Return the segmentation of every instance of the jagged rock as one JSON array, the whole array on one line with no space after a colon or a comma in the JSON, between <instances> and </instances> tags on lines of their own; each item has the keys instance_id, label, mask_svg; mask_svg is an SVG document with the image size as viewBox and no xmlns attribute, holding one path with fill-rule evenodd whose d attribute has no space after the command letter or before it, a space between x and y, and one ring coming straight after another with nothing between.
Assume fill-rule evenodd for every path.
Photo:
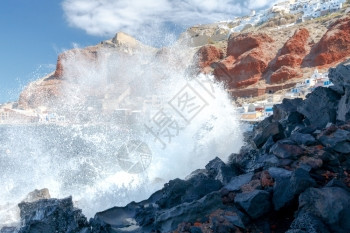
<instances>
[{"instance_id":1,"label":"jagged rock","mask_svg":"<svg viewBox=\"0 0 350 233\"><path fill-rule=\"evenodd\" d=\"M314 188L310 188L300 195L299 200L299 211L303 213L309 213L314 215L321 219L325 223L326 223L332 232L350 232L350 193L341 188L337 187L325 187L320 189Z\"/></svg>"},{"instance_id":2,"label":"jagged rock","mask_svg":"<svg viewBox=\"0 0 350 233\"><path fill-rule=\"evenodd\" d=\"M251 218L256 219L269 212L271 208L270 193L266 191L260 190L255 190L248 193L241 193L236 195L235 200L236 205L244 210Z\"/></svg>"},{"instance_id":3,"label":"jagged rock","mask_svg":"<svg viewBox=\"0 0 350 233\"><path fill-rule=\"evenodd\" d=\"M336 68L331 68L330 67L328 76L330 80L334 85L331 88L336 91L340 94L343 95L345 91L345 89L350 88L350 66L347 62L347 64L341 64L335 67Z\"/></svg>"},{"instance_id":4,"label":"jagged rock","mask_svg":"<svg viewBox=\"0 0 350 233\"><path fill-rule=\"evenodd\" d=\"M296 145L290 144L289 142L283 141L281 140L274 144L275 145L271 147L270 152L279 158L284 159L296 159L301 156L304 152L302 148Z\"/></svg>"},{"instance_id":5,"label":"jagged rock","mask_svg":"<svg viewBox=\"0 0 350 233\"><path fill-rule=\"evenodd\" d=\"M69 197L64 199L44 199L34 202L23 202L19 204L21 221L23 226L19 232L22 233L26 233L39 232L43 233L66 232L88 232L88 223L86 217L82 214L81 210L73 207L72 197Z\"/></svg>"},{"instance_id":6,"label":"jagged rock","mask_svg":"<svg viewBox=\"0 0 350 233\"><path fill-rule=\"evenodd\" d=\"M341 98L338 105L337 116L337 120L344 121L349 121L350 119L350 88L346 88L348 89L345 89L345 93Z\"/></svg>"},{"instance_id":7,"label":"jagged rock","mask_svg":"<svg viewBox=\"0 0 350 233\"><path fill-rule=\"evenodd\" d=\"M269 153L269 152L271 148L275 143L272 136L270 136L262 147L262 149L265 153Z\"/></svg>"},{"instance_id":8,"label":"jagged rock","mask_svg":"<svg viewBox=\"0 0 350 233\"><path fill-rule=\"evenodd\" d=\"M313 169L316 169L322 167L323 163L324 162L320 159L306 156L302 156L304 157L301 157L299 161L301 165L302 164L309 166Z\"/></svg>"},{"instance_id":9,"label":"jagged rock","mask_svg":"<svg viewBox=\"0 0 350 233\"><path fill-rule=\"evenodd\" d=\"M34 202L43 199L50 199L51 197L48 189L46 188L39 190L35 189L35 190L29 193L23 201L24 202Z\"/></svg>"},{"instance_id":10,"label":"jagged rock","mask_svg":"<svg viewBox=\"0 0 350 233\"><path fill-rule=\"evenodd\" d=\"M249 183L251 181L254 174L254 173L251 172L249 173L237 176L232 178L229 183L225 186L223 187L229 191L239 191L242 185Z\"/></svg>"},{"instance_id":11,"label":"jagged rock","mask_svg":"<svg viewBox=\"0 0 350 233\"><path fill-rule=\"evenodd\" d=\"M273 202L275 210L279 210L283 207L291 203L297 196L308 188L316 185L315 181L311 178L308 172L303 169L299 168L292 173L292 176L289 178L285 178L276 180L273 193Z\"/></svg>"},{"instance_id":12,"label":"jagged rock","mask_svg":"<svg viewBox=\"0 0 350 233\"><path fill-rule=\"evenodd\" d=\"M302 232L309 233L330 233L325 224L317 217L311 214L307 213L301 213L303 214L298 214L298 215L291 225L291 230L287 231L286 233Z\"/></svg>"},{"instance_id":13,"label":"jagged rock","mask_svg":"<svg viewBox=\"0 0 350 233\"><path fill-rule=\"evenodd\" d=\"M297 107L298 111L306 117L311 125L316 127L321 128L325 127L329 122L335 123L336 119L336 109L340 98L339 94L332 90L328 88L321 87L317 87L312 93L308 94L306 99Z\"/></svg>"},{"instance_id":14,"label":"jagged rock","mask_svg":"<svg viewBox=\"0 0 350 233\"><path fill-rule=\"evenodd\" d=\"M96 213L95 217L90 221L92 226L92 230L94 233L101 232L110 232L112 228L118 232L122 232L126 231L131 232L142 232L141 223L140 225L138 221L142 222L144 220L140 218L136 219L137 214L144 211L144 206L140 204L133 202L124 207L116 207L100 212ZM154 215L154 210L152 213L147 213L151 216ZM152 204L147 208L153 208ZM145 222L143 222L145 226L149 225Z\"/></svg>"},{"instance_id":15,"label":"jagged rock","mask_svg":"<svg viewBox=\"0 0 350 233\"><path fill-rule=\"evenodd\" d=\"M216 157L216 158L210 161L205 167L209 174L209 176L216 180L218 180L223 184L225 185L226 184L230 181L232 177L236 176L238 173L236 172L230 167L223 162L220 158Z\"/></svg>"},{"instance_id":16,"label":"jagged rock","mask_svg":"<svg viewBox=\"0 0 350 233\"><path fill-rule=\"evenodd\" d=\"M273 119L276 121L285 120L283 119L288 119L292 113L297 113L297 107L301 104L303 100L300 98L296 98L294 99L283 99L282 103L281 104L277 104L273 106Z\"/></svg>"},{"instance_id":17,"label":"jagged rock","mask_svg":"<svg viewBox=\"0 0 350 233\"><path fill-rule=\"evenodd\" d=\"M231 209L234 211L230 211L218 210L209 215L209 228L215 232L227 233L225 232L236 232L238 228L237 227L244 229L245 227L246 218L243 213L242 213L238 210L234 208Z\"/></svg>"},{"instance_id":18,"label":"jagged rock","mask_svg":"<svg viewBox=\"0 0 350 233\"><path fill-rule=\"evenodd\" d=\"M15 227L4 227L0 229L0 233L18 233L18 229Z\"/></svg>"},{"instance_id":19,"label":"jagged rock","mask_svg":"<svg viewBox=\"0 0 350 233\"><path fill-rule=\"evenodd\" d=\"M335 151L339 152L340 153L350 153L350 132L345 130L339 129L337 129L334 133L327 135L328 134L324 134L319 137L319 141L325 146L331 148Z\"/></svg>"},{"instance_id":20,"label":"jagged rock","mask_svg":"<svg viewBox=\"0 0 350 233\"><path fill-rule=\"evenodd\" d=\"M219 192L214 192L209 194L198 200L188 203L184 203L166 210L158 212L155 217L155 222L154 222L156 229L162 232L168 232L175 229L180 223L186 221L186 222L195 221L202 218L217 209L219 209L224 207L221 200L221 196Z\"/></svg>"},{"instance_id":21,"label":"jagged rock","mask_svg":"<svg viewBox=\"0 0 350 233\"><path fill-rule=\"evenodd\" d=\"M282 179L286 178L290 178L292 175L292 171L287 170L282 168L274 167L272 167L268 169L269 174L271 175L274 180Z\"/></svg>"},{"instance_id":22,"label":"jagged rock","mask_svg":"<svg viewBox=\"0 0 350 233\"><path fill-rule=\"evenodd\" d=\"M305 134L297 132L296 132L292 134L290 138L294 141L299 145L303 145L308 146L314 145L317 141L316 140L313 136L309 134Z\"/></svg>"},{"instance_id":23,"label":"jagged rock","mask_svg":"<svg viewBox=\"0 0 350 233\"><path fill-rule=\"evenodd\" d=\"M347 185L343 182L339 180L334 178L335 179L333 179L327 183L325 187L339 187L349 192L350 194L350 187L346 186Z\"/></svg>"},{"instance_id":24,"label":"jagged rock","mask_svg":"<svg viewBox=\"0 0 350 233\"><path fill-rule=\"evenodd\" d=\"M211 192L219 190L222 186L222 183L218 180L216 180L202 173L195 176L188 180L182 180L178 179L172 180L167 183L162 190L163 196L156 202L159 206L161 208L167 209L175 206L185 202L191 202L199 199Z\"/></svg>"},{"instance_id":25,"label":"jagged rock","mask_svg":"<svg viewBox=\"0 0 350 233\"><path fill-rule=\"evenodd\" d=\"M263 146L268 139L268 138L272 136L272 137L275 141L284 137L283 133L283 129L282 125L278 122L274 122L270 124L265 128L264 128L262 132L256 135L253 140L254 140L255 145L259 148Z\"/></svg>"}]
</instances>

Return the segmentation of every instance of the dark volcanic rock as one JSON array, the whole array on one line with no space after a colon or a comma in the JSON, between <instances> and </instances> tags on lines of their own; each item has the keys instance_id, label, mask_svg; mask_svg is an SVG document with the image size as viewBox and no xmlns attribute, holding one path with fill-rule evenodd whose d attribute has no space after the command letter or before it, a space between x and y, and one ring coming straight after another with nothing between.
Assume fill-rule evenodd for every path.
<instances>
[{"instance_id":1,"label":"dark volcanic rock","mask_svg":"<svg viewBox=\"0 0 350 233\"><path fill-rule=\"evenodd\" d=\"M314 188L310 188L300 195L299 200L299 211L303 213L306 212L318 217L325 223L326 223L332 232L350 232L350 193L341 188L337 187L325 187L320 189Z\"/></svg>"},{"instance_id":2,"label":"dark volcanic rock","mask_svg":"<svg viewBox=\"0 0 350 233\"><path fill-rule=\"evenodd\" d=\"M237 175L237 172L236 172L230 167L223 162L220 158L216 157L216 158L210 161L205 167L208 172L210 177L214 178L215 180L219 180L222 184L226 184L229 182L231 178Z\"/></svg>"},{"instance_id":3,"label":"dark volcanic rock","mask_svg":"<svg viewBox=\"0 0 350 233\"><path fill-rule=\"evenodd\" d=\"M161 209L170 208L185 202L191 202L199 199L203 197L207 194L211 192L219 190L222 186L222 183L219 181L214 179L203 173L197 175L192 177L188 180L182 180L178 179L172 180L164 186L162 190L163 196L156 202Z\"/></svg>"},{"instance_id":4,"label":"dark volcanic rock","mask_svg":"<svg viewBox=\"0 0 350 233\"><path fill-rule=\"evenodd\" d=\"M297 108L302 102L302 99L300 98L296 98L294 99L283 99L282 103L281 104L277 104L273 106L273 119L276 121L284 120L289 118L292 113L297 113L298 115Z\"/></svg>"},{"instance_id":5,"label":"dark volcanic rock","mask_svg":"<svg viewBox=\"0 0 350 233\"><path fill-rule=\"evenodd\" d=\"M292 134L290 138L294 141L299 145L303 145L308 146L314 145L316 143L316 139L311 135L309 134L305 134L297 132L296 132Z\"/></svg>"},{"instance_id":6,"label":"dark volcanic rock","mask_svg":"<svg viewBox=\"0 0 350 233\"><path fill-rule=\"evenodd\" d=\"M80 209L74 208L73 205L72 199L73 198L69 197L64 199L44 199L31 203L23 202L18 205L20 209L20 215L23 226L19 232L22 233L45 233L68 232L88 232L88 223L86 218L82 213Z\"/></svg>"},{"instance_id":7,"label":"dark volcanic rock","mask_svg":"<svg viewBox=\"0 0 350 233\"><path fill-rule=\"evenodd\" d=\"M285 159L295 159L302 155L304 152L302 148L296 145L289 144L282 141L280 141L275 144L275 145L271 147L270 152L277 156L278 158Z\"/></svg>"},{"instance_id":8,"label":"dark volcanic rock","mask_svg":"<svg viewBox=\"0 0 350 233\"><path fill-rule=\"evenodd\" d=\"M345 91L345 93L341 98L338 105L337 116L337 120L344 121L349 121L350 119L350 89L347 88Z\"/></svg>"},{"instance_id":9,"label":"dark volcanic rock","mask_svg":"<svg viewBox=\"0 0 350 233\"><path fill-rule=\"evenodd\" d=\"M298 111L306 117L311 125L316 127L321 128L325 127L328 122L335 123L336 119L336 113L338 102L340 95L336 92L328 88L321 87L317 87L313 92L307 95L307 99L302 102L298 107Z\"/></svg>"},{"instance_id":10,"label":"dark volcanic rock","mask_svg":"<svg viewBox=\"0 0 350 233\"><path fill-rule=\"evenodd\" d=\"M340 153L350 153L350 132L340 129L336 129L336 131L330 134L324 134L319 137L319 141L325 146L330 148Z\"/></svg>"},{"instance_id":11,"label":"dark volcanic rock","mask_svg":"<svg viewBox=\"0 0 350 233\"><path fill-rule=\"evenodd\" d=\"M235 198L235 203L247 213L251 218L256 219L267 213L271 210L271 202L270 193L266 191L260 190L256 190L246 193L242 193L238 194Z\"/></svg>"},{"instance_id":12,"label":"dark volcanic rock","mask_svg":"<svg viewBox=\"0 0 350 233\"><path fill-rule=\"evenodd\" d=\"M307 213L302 213L297 216L297 218L292 222L291 226L291 230L287 231L286 233L302 232L309 233L330 233L325 224L317 217L311 214Z\"/></svg>"},{"instance_id":13,"label":"dark volcanic rock","mask_svg":"<svg viewBox=\"0 0 350 233\"><path fill-rule=\"evenodd\" d=\"M226 189L230 191L239 191L241 186L250 182L251 181L254 174L255 173L251 173L253 172L245 174L238 176L237 176L231 179L229 183L225 186L223 187Z\"/></svg>"},{"instance_id":14,"label":"dark volcanic rock","mask_svg":"<svg viewBox=\"0 0 350 233\"><path fill-rule=\"evenodd\" d=\"M161 211L156 214L155 223L156 229L162 232L168 232L175 229L180 223L186 221L186 222L199 220L203 218L204 216L208 215L215 210L224 207L222 203L221 196L219 192L214 192L207 195L199 200L189 203L184 203L174 207L167 210Z\"/></svg>"},{"instance_id":15,"label":"dark volcanic rock","mask_svg":"<svg viewBox=\"0 0 350 233\"><path fill-rule=\"evenodd\" d=\"M291 177L289 178L285 178L277 180L276 180L273 192L273 202L275 210L278 210L285 206L289 204L301 193L308 188L316 185L315 181L311 178L308 172L303 169L299 168L293 172Z\"/></svg>"},{"instance_id":16,"label":"dark volcanic rock","mask_svg":"<svg viewBox=\"0 0 350 233\"><path fill-rule=\"evenodd\" d=\"M270 137L272 137L275 141L284 137L282 125L278 122L274 122L270 124L265 128L263 129L261 133L257 134L254 138L254 142L255 144L258 148L262 147L269 138Z\"/></svg>"},{"instance_id":17,"label":"dark volcanic rock","mask_svg":"<svg viewBox=\"0 0 350 233\"><path fill-rule=\"evenodd\" d=\"M328 76L330 80L334 85L333 87L332 85L332 89L336 91L340 94L344 94L345 89L346 89L350 88L350 66L348 62L348 64L340 65L339 65L335 68L331 68L330 67Z\"/></svg>"}]
</instances>

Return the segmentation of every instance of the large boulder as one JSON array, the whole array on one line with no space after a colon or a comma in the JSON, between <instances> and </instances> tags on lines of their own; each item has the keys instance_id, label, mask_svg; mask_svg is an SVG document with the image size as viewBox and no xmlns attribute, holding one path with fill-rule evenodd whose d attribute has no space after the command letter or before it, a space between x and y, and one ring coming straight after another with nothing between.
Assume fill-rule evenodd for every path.
<instances>
[{"instance_id":1,"label":"large boulder","mask_svg":"<svg viewBox=\"0 0 350 233\"><path fill-rule=\"evenodd\" d=\"M310 134L306 134L297 132L293 132L290 138L290 139L294 141L299 145L302 145L309 146L313 145L318 142L316 141L315 137Z\"/></svg>"},{"instance_id":2,"label":"large boulder","mask_svg":"<svg viewBox=\"0 0 350 233\"><path fill-rule=\"evenodd\" d=\"M325 146L337 152L346 154L350 152L350 132L346 130L338 129L336 129L336 131L332 133L328 134L324 133L319 136L319 141Z\"/></svg>"},{"instance_id":3,"label":"large boulder","mask_svg":"<svg viewBox=\"0 0 350 233\"><path fill-rule=\"evenodd\" d=\"M256 219L262 216L267 213L271 210L271 202L270 193L266 191L260 190L253 190L253 191L245 193L241 193L236 195L235 200L236 205L244 210L252 219Z\"/></svg>"},{"instance_id":4,"label":"large boulder","mask_svg":"<svg viewBox=\"0 0 350 233\"><path fill-rule=\"evenodd\" d=\"M297 198L299 194L306 190L308 188L316 185L316 182L312 179L307 171L301 168L296 169L290 177L281 178L276 180L274 187L273 195L273 199L274 210L278 210L293 203L293 201Z\"/></svg>"},{"instance_id":5,"label":"large boulder","mask_svg":"<svg viewBox=\"0 0 350 233\"><path fill-rule=\"evenodd\" d=\"M88 232L88 223L86 217L83 215L81 210L74 207L73 204L72 199L73 198L69 197L64 199L45 199L39 200L35 202L23 202L19 204L21 221L23 227L18 231L21 233L43 233L66 232Z\"/></svg>"},{"instance_id":6,"label":"large boulder","mask_svg":"<svg viewBox=\"0 0 350 233\"><path fill-rule=\"evenodd\" d=\"M297 107L301 104L303 100L301 98L289 99L288 99L284 98L281 104L275 104L273 107L273 118L275 121L286 120L294 120L293 115L299 115L299 113L297 111Z\"/></svg>"},{"instance_id":7,"label":"large boulder","mask_svg":"<svg viewBox=\"0 0 350 233\"><path fill-rule=\"evenodd\" d=\"M154 224L156 229L162 232L168 232L177 228L178 224L182 222L190 222L190 221L194 222L201 219L217 209L224 208L224 205L222 204L221 195L219 192L214 192L209 194L198 200L188 203L184 203L166 210L160 211L156 213Z\"/></svg>"},{"instance_id":8,"label":"large boulder","mask_svg":"<svg viewBox=\"0 0 350 233\"><path fill-rule=\"evenodd\" d=\"M221 182L212 178L208 175L204 173L200 173L197 175L192 177L188 180L182 180L178 179L172 180L165 184L162 190L162 197L156 202L161 209L166 209L171 208L185 202L191 202L199 199L203 197L207 194L211 192L219 190L223 186Z\"/></svg>"},{"instance_id":9,"label":"large boulder","mask_svg":"<svg viewBox=\"0 0 350 233\"><path fill-rule=\"evenodd\" d=\"M253 140L255 144L258 148L262 147L271 136L274 141L277 141L278 139L282 139L284 136L283 132L284 130L282 126L279 122L272 122L274 123L270 123L266 128L262 129L261 133L259 133L255 136Z\"/></svg>"},{"instance_id":10,"label":"large boulder","mask_svg":"<svg viewBox=\"0 0 350 233\"><path fill-rule=\"evenodd\" d=\"M343 94L346 88L350 89L350 65L348 62L347 64L343 64L339 65L334 68L331 68L330 67L328 76L330 80L334 85L334 86L330 87L338 92L338 93Z\"/></svg>"},{"instance_id":11,"label":"large boulder","mask_svg":"<svg viewBox=\"0 0 350 233\"><path fill-rule=\"evenodd\" d=\"M234 177L232 178L228 184L223 187L229 191L239 191L241 187L242 186L248 183L252 180L254 174L255 173L252 172L248 173Z\"/></svg>"},{"instance_id":12,"label":"large boulder","mask_svg":"<svg viewBox=\"0 0 350 233\"><path fill-rule=\"evenodd\" d=\"M230 181L232 177L236 176L238 173L229 166L224 163L220 158L216 157L216 158L210 161L205 167L208 172L209 176L214 179L219 181L223 184L225 185Z\"/></svg>"},{"instance_id":13,"label":"large boulder","mask_svg":"<svg viewBox=\"0 0 350 233\"><path fill-rule=\"evenodd\" d=\"M300 195L299 200L299 211L303 213L309 213L321 219L325 223L326 223L331 230L331 232L350 232L350 193L339 187L325 187L320 189L314 188L310 188Z\"/></svg>"},{"instance_id":14,"label":"large boulder","mask_svg":"<svg viewBox=\"0 0 350 233\"><path fill-rule=\"evenodd\" d=\"M348 89L345 89L345 93L344 94L341 98L338 105L337 116L337 120L344 121L349 121L350 119L350 88L346 88Z\"/></svg>"},{"instance_id":15,"label":"large boulder","mask_svg":"<svg viewBox=\"0 0 350 233\"><path fill-rule=\"evenodd\" d=\"M311 214L307 213L300 213L295 219L292 223L290 227L291 229L285 233L298 233L296 232L305 233L330 233L330 231L328 230L326 225L317 217Z\"/></svg>"},{"instance_id":16,"label":"large boulder","mask_svg":"<svg viewBox=\"0 0 350 233\"><path fill-rule=\"evenodd\" d=\"M306 99L297 107L298 111L306 117L309 122L309 124L316 127L321 128L325 127L329 122L335 123L336 119L336 113L338 102L341 96L336 92L328 88L321 87L317 87L312 93L308 94Z\"/></svg>"},{"instance_id":17,"label":"large boulder","mask_svg":"<svg viewBox=\"0 0 350 233\"><path fill-rule=\"evenodd\" d=\"M288 140L280 140L271 147L270 152L276 156L281 159L296 159L302 155L304 154L304 150L300 147L297 145L293 145L294 142L292 142Z\"/></svg>"}]
</instances>

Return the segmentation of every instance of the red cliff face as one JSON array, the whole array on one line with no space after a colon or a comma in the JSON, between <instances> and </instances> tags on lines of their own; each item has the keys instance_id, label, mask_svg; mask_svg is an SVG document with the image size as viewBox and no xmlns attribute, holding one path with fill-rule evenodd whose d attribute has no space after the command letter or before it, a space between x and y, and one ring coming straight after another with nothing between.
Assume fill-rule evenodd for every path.
<instances>
[{"instance_id":1,"label":"red cliff face","mask_svg":"<svg viewBox=\"0 0 350 233\"><path fill-rule=\"evenodd\" d=\"M59 55L57 61L56 69L54 75L57 78L61 78L64 76L65 70L64 66L64 62L68 60L77 59L81 60L84 59L91 61L92 61L96 60L97 56L97 49L94 47L87 47L89 48L81 49L73 49L65 52Z\"/></svg>"},{"instance_id":2,"label":"red cliff face","mask_svg":"<svg viewBox=\"0 0 350 233\"><path fill-rule=\"evenodd\" d=\"M198 50L195 56L195 59L196 57L198 63L197 65L202 71L202 72L206 73L210 72L210 68L211 64L220 60L223 59L224 55L223 50L212 45L205 45Z\"/></svg>"},{"instance_id":3,"label":"red cliff face","mask_svg":"<svg viewBox=\"0 0 350 233\"><path fill-rule=\"evenodd\" d=\"M60 96L60 89L62 80L58 79L52 75L50 76L32 83L28 86L25 89L20 95L18 103L20 108L26 109L31 108L35 108L39 106L48 106L52 105L55 100Z\"/></svg>"},{"instance_id":4,"label":"red cliff face","mask_svg":"<svg viewBox=\"0 0 350 233\"><path fill-rule=\"evenodd\" d=\"M227 54L228 57L217 63L213 74L220 80L224 80L226 83L228 88L240 88L257 83L266 69L274 54L272 51L277 50L274 46L274 40L264 33L259 33L255 34L251 33L247 33L236 36L231 36L228 41Z\"/></svg>"},{"instance_id":5,"label":"red cliff face","mask_svg":"<svg viewBox=\"0 0 350 233\"><path fill-rule=\"evenodd\" d=\"M300 66L303 60L307 53L308 49L308 40L310 35L308 29L303 28L296 31L292 37L288 39L281 49L275 60L270 63L270 68L273 72L269 80L271 84L277 83L281 83L293 78L297 78L302 76Z\"/></svg>"},{"instance_id":6,"label":"red cliff face","mask_svg":"<svg viewBox=\"0 0 350 233\"><path fill-rule=\"evenodd\" d=\"M309 57L305 61L305 65L316 66L322 66L335 63L340 61L346 57L350 55L350 16L342 19L337 20L336 22L329 26L329 30L326 33L317 44L313 47Z\"/></svg>"},{"instance_id":7,"label":"red cliff face","mask_svg":"<svg viewBox=\"0 0 350 233\"><path fill-rule=\"evenodd\" d=\"M305 55L307 52L307 47L306 49L307 43L307 41L310 35L309 36L309 32L306 28L302 28L298 30L294 33L294 34L284 45L281 50L281 55L291 54L296 55L305 56Z\"/></svg>"},{"instance_id":8,"label":"red cliff face","mask_svg":"<svg viewBox=\"0 0 350 233\"><path fill-rule=\"evenodd\" d=\"M54 105L55 101L62 96L61 90L64 80L70 77L65 77L65 65L67 61L80 61L78 60L96 61L97 55L97 48L93 47L89 47L84 49L73 49L65 52L59 55L58 58L55 72L47 77L32 83L28 86L25 89L20 95L19 100L19 107L26 109L29 108L36 108L40 106L50 106ZM69 76L74 76L75 72L79 72L71 69L70 69Z\"/></svg>"}]
</instances>

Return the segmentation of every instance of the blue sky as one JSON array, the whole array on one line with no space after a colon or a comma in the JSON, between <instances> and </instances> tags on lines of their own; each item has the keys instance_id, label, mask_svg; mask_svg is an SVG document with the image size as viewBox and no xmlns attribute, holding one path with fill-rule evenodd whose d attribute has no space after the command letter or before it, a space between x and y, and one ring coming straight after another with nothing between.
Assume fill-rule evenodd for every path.
<instances>
[{"instance_id":1,"label":"blue sky","mask_svg":"<svg viewBox=\"0 0 350 233\"><path fill-rule=\"evenodd\" d=\"M96 44L103 40L112 38L115 33L119 31L127 32L145 43L161 46L175 40L181 31L185 28L194 24L214 22L231 18L249 13L250 9L261 9L271 5L274 1L260 0L250 0L246 1L240 0L1 0L0 7L0 26L1 30L0 39L0 103L16 100L22 88L31 81L37 79L54 70L58 54L67 49L71 49L75 46L83 47Z\"/></svg>"}]
</instances>

